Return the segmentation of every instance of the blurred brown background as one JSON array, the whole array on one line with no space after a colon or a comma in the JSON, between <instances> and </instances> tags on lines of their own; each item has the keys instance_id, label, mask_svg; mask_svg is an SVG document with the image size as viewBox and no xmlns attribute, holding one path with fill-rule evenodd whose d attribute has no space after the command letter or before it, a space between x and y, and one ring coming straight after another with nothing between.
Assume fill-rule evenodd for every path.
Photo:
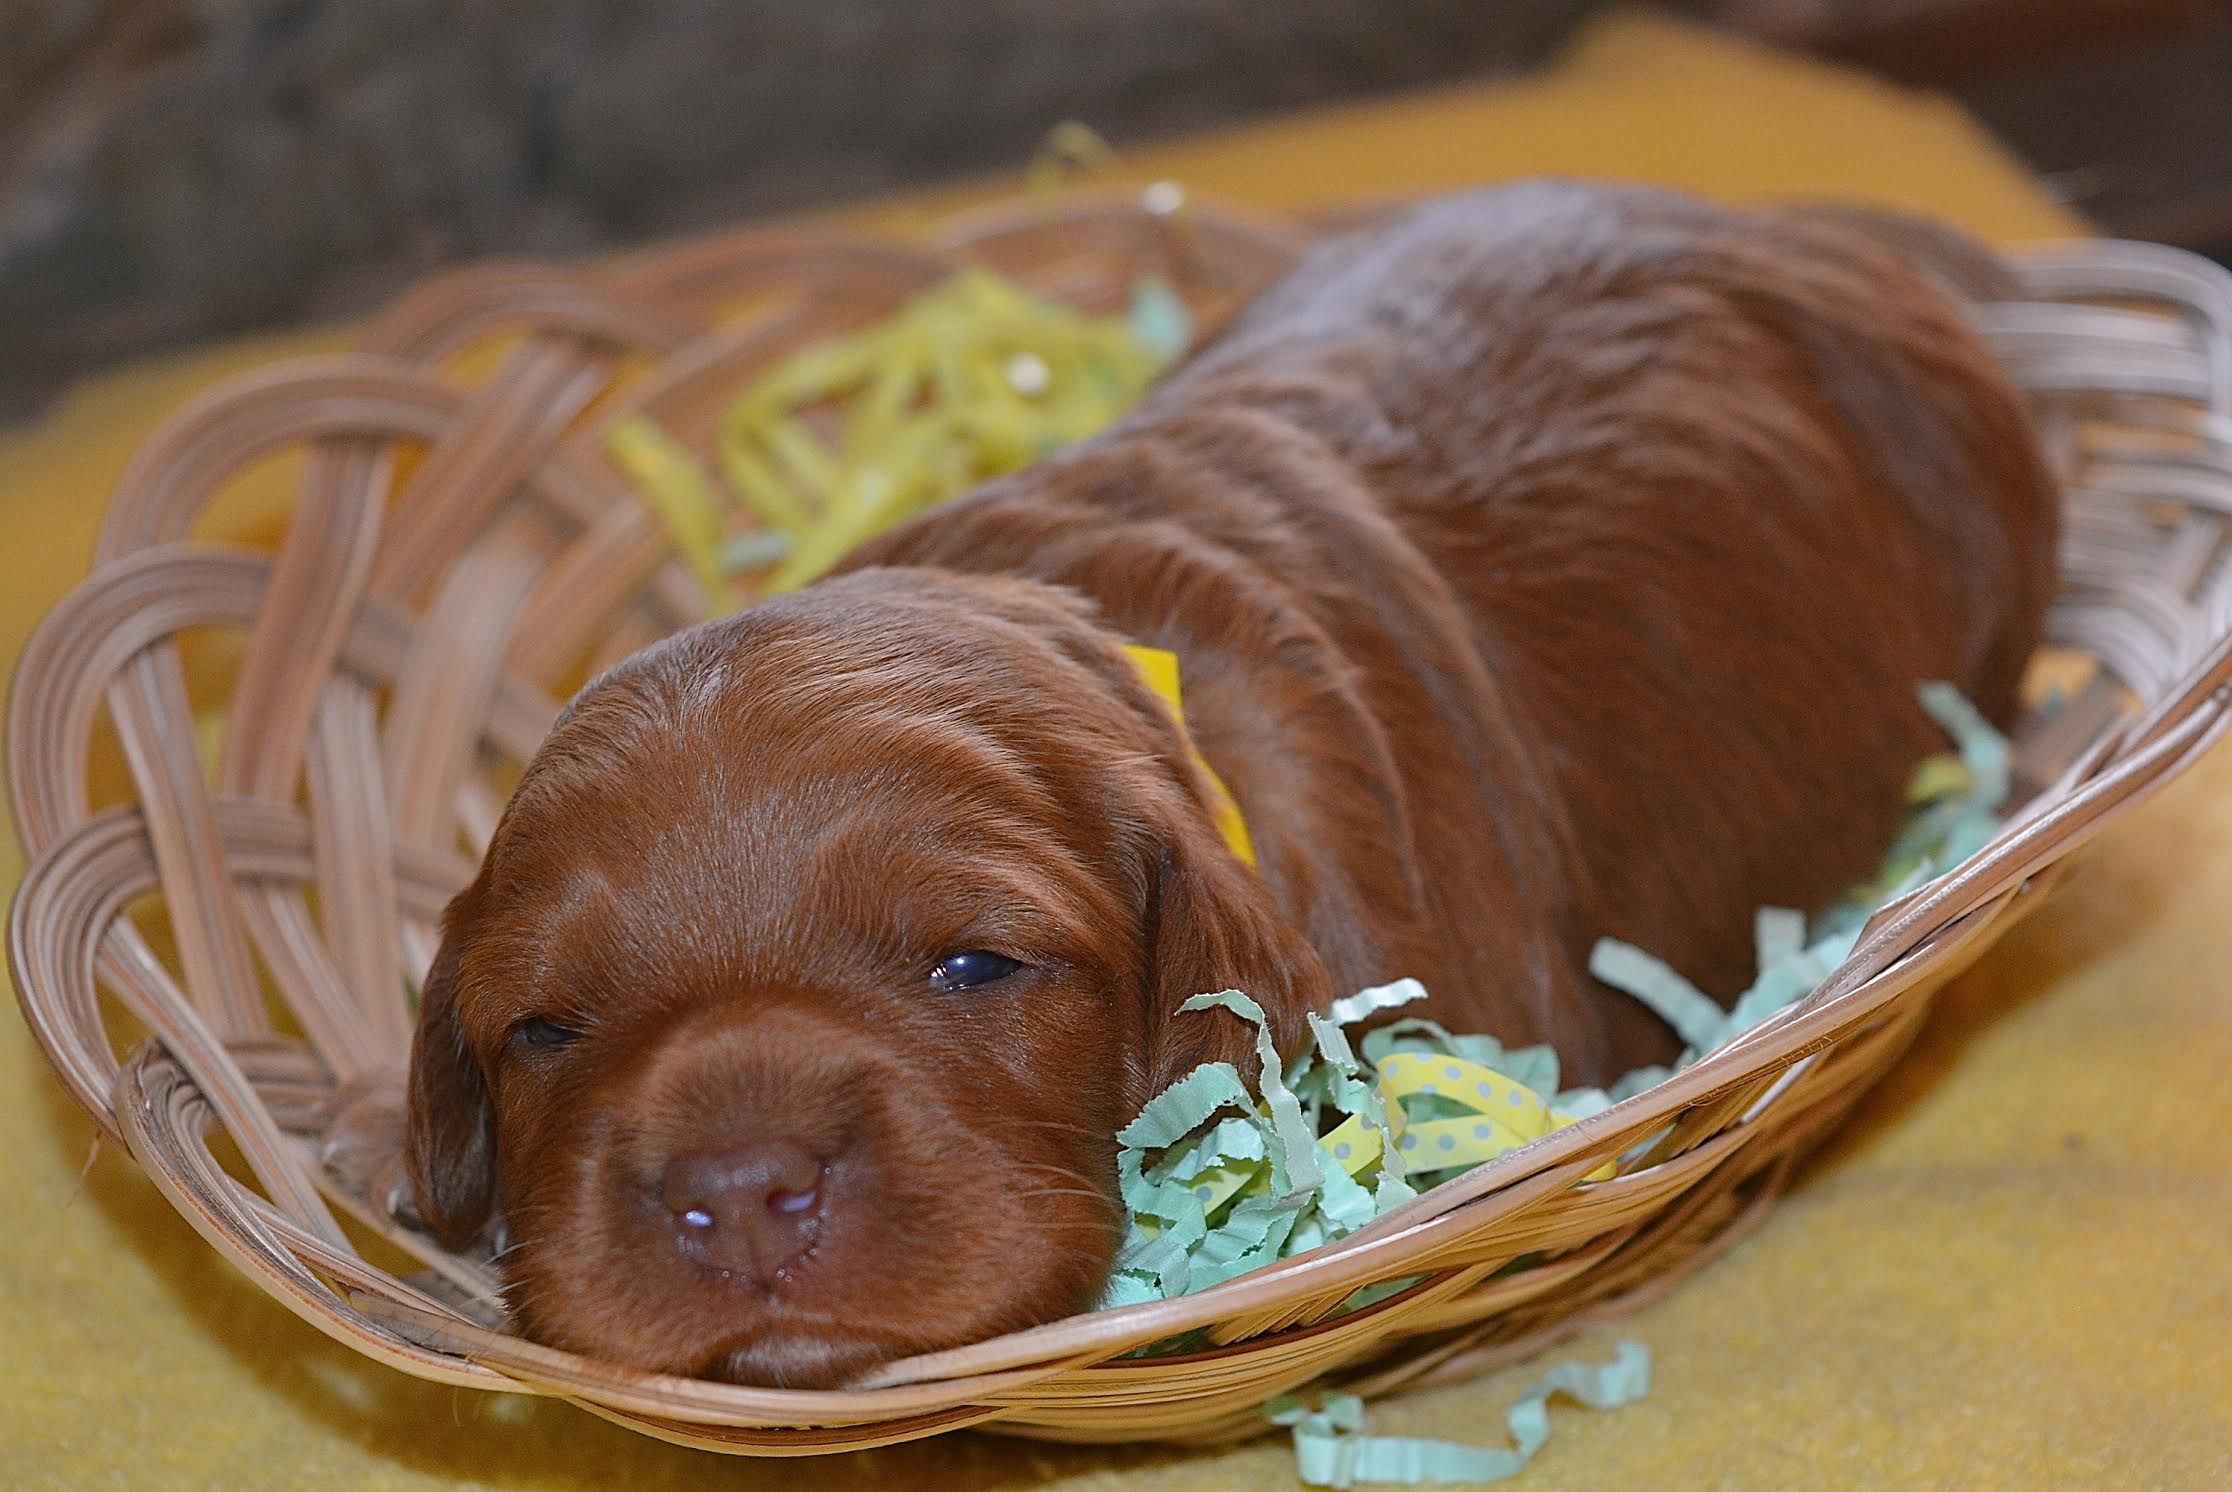
<instances>
[{"instance_id":1,"label":"blurred brown background","mask_svg":"<svg viewBox=\"0 0 2232 1492\"><path fill-rule=\"evenodd\" d=\"M168 344L357 308L443 260L498 252L568 253L1015 164L1057 123L1082 118L1119 144L1256 114L1528 68L1546 58L1598 0L656 0L0 0L0 414L23 412L99 363ZM2106 229L2232 256L2232 5L2214 0L1671 0L1662 9L1952 94Z\"/></svg>"}]
</instances>

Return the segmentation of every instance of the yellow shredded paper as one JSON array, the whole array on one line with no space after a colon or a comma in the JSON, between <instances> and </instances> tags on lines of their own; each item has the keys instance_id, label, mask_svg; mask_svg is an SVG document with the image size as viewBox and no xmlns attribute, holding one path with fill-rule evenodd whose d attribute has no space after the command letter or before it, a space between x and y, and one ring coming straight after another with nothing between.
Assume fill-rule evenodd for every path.
<instances>
[{"instance_id":1,"label":"yellow shredded paper","mask_svg":"<svg viewBox=\"0 0 2232 1492\"><path fill-rule=\"evenodd\" d=\"M645 415L619 421L605 440L607 455L659 516L705 591L709 612L723 613L743 598L734 581L748 576L760 595L792 589L816 579L859 543L952 497L1095 433L1129 407L1191 340L1188 309L1166 282L1141 280L1124 317L1091 317L979 268L968 268L920 296L881 324L797 352L741 391L720 418L710 453L713 473L685 446Z\"/></svg>"}]
</instances>

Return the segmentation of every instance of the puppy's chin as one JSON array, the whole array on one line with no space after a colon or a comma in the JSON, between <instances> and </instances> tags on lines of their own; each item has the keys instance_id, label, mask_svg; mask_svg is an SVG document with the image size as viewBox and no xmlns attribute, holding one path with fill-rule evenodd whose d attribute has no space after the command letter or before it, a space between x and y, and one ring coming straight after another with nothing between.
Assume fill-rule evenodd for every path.
<instances>
[{"instance_id":1,"label":"puppy's chin","mask_svg":"<svg viewBox=\"0 0 2232 1492\"><path fill-rule=\"evenodd\" d=\"M530 1338L591 1358L653 1373L762 1387L808 1390L841 1387L879 1365L921 1349L854 1329L833 1327L825 1321L787 1320L782 1315L728 1301L696 1301L690 1316L699 1330L671 1330L652 1336L564 1330L523 1310L514 1323ZM705 1329L716 1312L740 1319L729 1330Z\"/></svg>"},{"instance_id":2,"label":"puppy's chin","mask_svg":"<svg viewBox=\"0 0 2232 1492\"><path fill-rule=\"evenodd\" d=\"M522 1302L514 1322L530 1338L593 1358L650 1372L762 1387L803 1390L840 1388L883 1364L905 1357L963 1346L975 1340L1057 1319L1091 1307L1090 1298L1059 1298L1045 1289L963 1317L892 1322L888 1332L869 1319L833 1320L817 1311L787 1308L762 1291L725 1283L638 1304L631 1315L592 1320L564 1310L554 1319L534 1309L531 1298Z\"/></svg>"},{"instance_id":3,"label":"puppy's chin","mask_svg":"<svg viewBox=\"0 0 2232 1492\"><path fill-rule=\"evenodd\" d=\"M695 1369L691 1376L736 1384L789 1389L831 1389L850 1383L875 1367L908 1354L893 1344L866 1339L841 1339L813 1330L762 1332L725 1349Z\"/></svg>"}]
</instances>

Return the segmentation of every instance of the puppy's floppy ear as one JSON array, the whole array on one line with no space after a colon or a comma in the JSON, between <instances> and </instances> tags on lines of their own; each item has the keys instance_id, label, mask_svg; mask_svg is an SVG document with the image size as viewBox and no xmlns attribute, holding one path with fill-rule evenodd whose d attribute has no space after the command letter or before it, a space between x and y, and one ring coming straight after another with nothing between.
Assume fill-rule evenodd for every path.
<instances>
[{"instance_id":1,"label":"puppy's floppy ear","mask_svg":"<svg viewBox=\"0 0 2232 1492\"><path fill-rule=\"evenodd\" d=\"M1283 913L1260 874L1233 855L1199 811L1169 825L1156 846L1149 872L1149 902L1145 919L1147 1070L1142 1101L1204 1061L1229 1060L1248 1078L1257 1072L1252 1029L1222 1010L1179 1014L1179 1005L1196 994L1237 988L1263 1007L1281 1054L1292 1056L1306 1036L1305 1013L1324 1010L1331 997L1329 976L1317 953Z\"/></svg>"},{"instance_id":2,"label":"puppy's floppy ear","mask_svg":"<svg viewBox=\"0 0 2232 1492\"><path fill-rule=\"evenodd\" d=\"M407 1170L419 1215L446 1248L462 1249L483 1229L493 1209L495 1192L495 1117L484 1073L460 1023L456 990L461 949L469 936L477 902L477 886L456 898L444 916L444 938L425 983L411 1053L404 1144Z\"/></svg>"}]
</instances>

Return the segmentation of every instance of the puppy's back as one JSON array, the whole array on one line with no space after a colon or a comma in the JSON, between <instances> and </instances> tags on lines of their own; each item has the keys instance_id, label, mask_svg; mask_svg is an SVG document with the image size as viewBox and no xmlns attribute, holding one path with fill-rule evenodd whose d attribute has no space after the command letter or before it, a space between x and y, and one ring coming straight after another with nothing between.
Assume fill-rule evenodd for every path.
<instances>
[{"instance_id":1,"label":"puppy's back","mask_svg":"<svg viewBox=\"0 0 2232 1492\"><path fill-rule=\"evenodd\" d=\"M1814 907L1872 868L1901 817L1907 772L1944 739L1914 697L1923 680L1952 681L1996 721L2008 721L2053 588L2059 501L2023 411L1951 286L1989 287L1990 257L1947 237L1914 252L1915 230L1836 210L1734 212L1659 192L1544 182L1444 199L1320 251L1161 391L1157 400L1269 404L1333 444L1467 602L1482 654L1548 758L1576 860L1569 940L1577 954L1598 934L1638 941L1724 993L1749 977L1751 912L1761 904Z\"/></svg>"}]
</instances>

